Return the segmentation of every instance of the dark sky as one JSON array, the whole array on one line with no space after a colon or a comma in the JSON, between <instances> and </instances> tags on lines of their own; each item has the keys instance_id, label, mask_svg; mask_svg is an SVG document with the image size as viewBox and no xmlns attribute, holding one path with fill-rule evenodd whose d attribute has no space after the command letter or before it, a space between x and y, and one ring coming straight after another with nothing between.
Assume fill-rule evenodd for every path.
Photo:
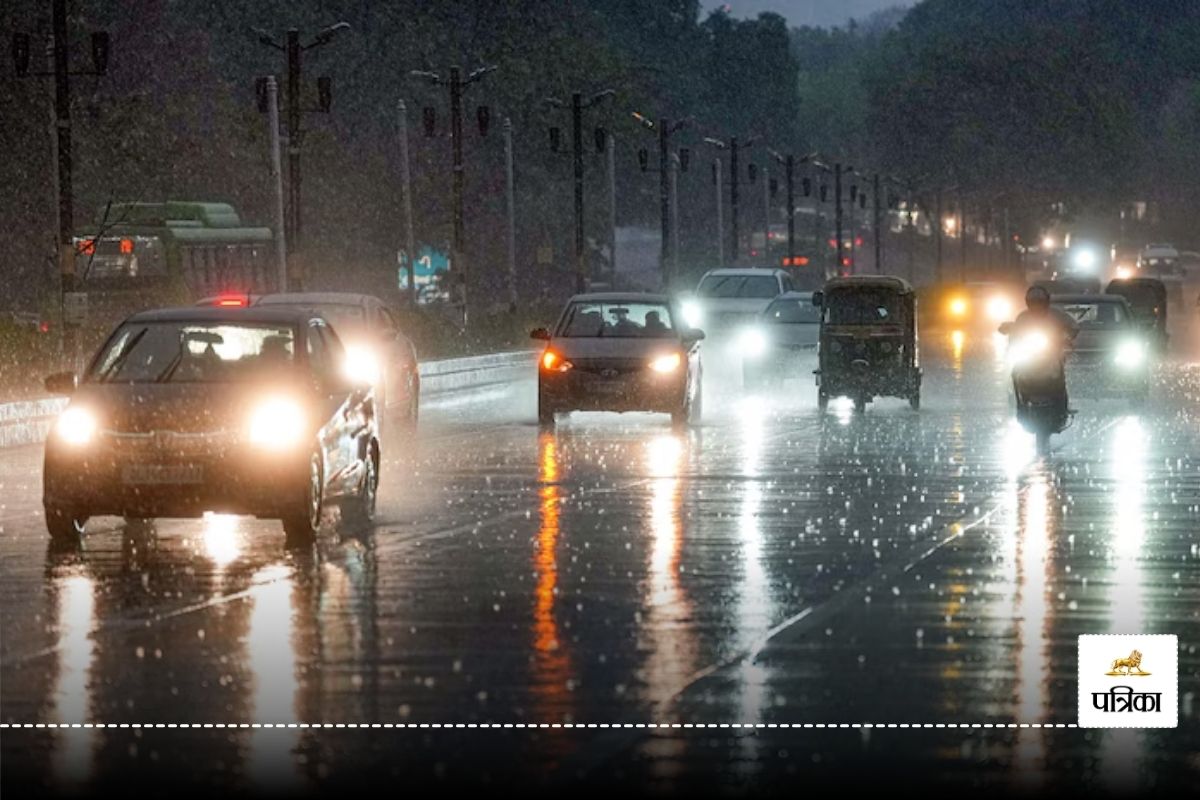
<instances>
[{"instance_id":1,"label":"dark sky","mask_svg":"<svg viewBox=\"0 0 1200 800\"><path fill-rule=\"evenodd\" d=\"M787 18L792 25L805 25L831 27L843 25L851 17L862 18L882 8L899 5L910 6L913 0L727 0L723 3L716 0L704 0L703 5L706 10L712 10L727 4L735 17L753 17L764 11L776 12Z\"/></svg>"}]
</instances>

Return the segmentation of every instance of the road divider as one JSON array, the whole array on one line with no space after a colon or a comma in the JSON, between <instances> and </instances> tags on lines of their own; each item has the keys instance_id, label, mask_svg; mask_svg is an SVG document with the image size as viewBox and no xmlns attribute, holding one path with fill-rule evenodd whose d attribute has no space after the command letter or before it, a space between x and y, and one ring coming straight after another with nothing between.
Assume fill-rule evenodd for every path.
<instances>
[{"instance_id":1,"label":"road divider","mask_svg":"<svg viewBox=\"0 0 1200 800\"><path fill-rule=\"evenodd\" d=\"M420 369L423 396L447 394L516 381L532 376L538 352L530 350L421 362ZM0 404L0 449L35 444L44 440L54 419L66 405L67 398L56 397L21 401Z\"/></svg>"}]
</instances>

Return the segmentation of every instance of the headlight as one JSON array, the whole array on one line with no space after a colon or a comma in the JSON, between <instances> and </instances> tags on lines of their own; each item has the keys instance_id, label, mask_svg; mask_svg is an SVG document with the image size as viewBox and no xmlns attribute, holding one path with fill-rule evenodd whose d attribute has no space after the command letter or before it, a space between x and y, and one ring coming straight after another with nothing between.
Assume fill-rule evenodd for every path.
<instances>
[{"instance_id":1,"label":"headlight","mask_svg":"<svg viewBox=\"0 0 1200 800\"><path fill-rule=\"evenodd\" d=\"M252 444L268 449L283 450L294 446L303 438L305 425L305 414L299 404L289 398L278 397L265 400L256 405L252 410L247 423L247 437Z\"/></svg>"},{"instance_id":2,"label":"headlight","mask_svg":"<svg viewBox=\"0 0 1200 800\"><path fill-rule=\"evenodd\" d=\"M765 334L762 330L755 328L751 328L746 330L741 334L739 342L741 351L744 357L754 359L762 356L767 348L767 340Z\"/></svg>"},{"instance_id":3,"label":"headlight","mask_svg":"<svg viewBox=\"0 0 1200 800\"><path fill-rule=\"evenodd\" d=\"M695 300L686 300L681 303L680 309L683 319L687 326L691 328L700 328L704 320L704 312L700 303Z\"/></svg>"},{"instance_id":4,"label":"headlight","mask_svg":"<svg viewBox=\"0 0 1200 800\"><path fill-rule=\"evenodd\" d=\"M565 372L573 368L573 364L554 351L546 349L540 361L541 366L545 371L560 372Z\"/></svg>"},{"instance_id":5,"label":"headlight","mask_svg":"<svg viewBox=\"0 0 1200 800\"><path fill-rule=\"evenodd\" d=\"M1049 346L1049 340L1043 332L1033 331L1022 336L1018 339L1011 341L1008 354L1010 362L1015 365L1025 364L1045 352Z\"/></svg>"},{"instance_id":6,"label":"headlight","mask_svg":"<svg viewBox=\"0 0 1200 800\"><path fill-rule=\"evenodd\" d=\"M1081 272L1090 273L1096 265L1096 256L1095 252L1089 249L1082 249L1075 252L1072 259L1075 267Z\"/></svg>"},{"instance_id":7,"label":"headlight","mask_svg":"<svg viewBox=\"0 0 1200 800\"><path fill-rule=\"evenodd\" d=\"M1012 319L1013 306L1011 302L1008 298L1001 296L995 296L989 299L986 309L989 317L992 321L999 322L1003 322Z\"/></svg>"},{"instance_id":8,"label":"headlight","mask_svg":"<svg viewBox=\"0 0 1200 800\"><path fill-rule=\"evenodd\" d=\"M1118 280L1126 280L1133 277L1133 269L1126 265L1121 265L1116 268L1115 273L1115 278Z\"/></svg>"},{"instance_id":9,"label":"headlight","mask_svg":"<svg viewBox=\"0 0 1200 800\"><path fill-rule=\"evenodd\" d=\"M682 359L679 353L670 353L659 357L650 362L650 368L659 373L669 373L674 371L679 368Z\"/></svg>"},{"instance_id":10,"label":"headlight","mask_svg":"<svg viewBox=\"0 0 1200 800\"><path fill-rule=\"evenodd\" d=\"M951 299L948 305L949 313L953 316L960 317L966 314L969 306L965 298L960 297L956 297Z\"/></svg>"},{"instance_id":11,"label":"headlight","mask_svg":"<svg viewBox=\"0 0 1200 800\"><path fill-rule=\"evenodd\" d=\"M345 359L343 363L343 372L348 379L357 384L372 385L378 384L381 374L381 369L378 357L371 349L357 345L348 345L345 349Z\"/></svg>"},{"instance_id":12,"label":"headlight","mask_svg":"<svg viewBox=\"0 0 1200 800\"><path fill-rule=\"evenodd\" d=\"M59 417L54 428L55 435L63 442L72 446L81 447L89 444L94 437L98 427L95 415L88 410L80 407L68 407Z\"/></svg>"},{"instance_id":13,"label":"headlight","mask_svg":"<svg viewBox=\"0 0 1200 800\"><path fill-rule=\"evenodd\" d=\"M1116 350L1114 358L1115 363L1120 367L1130 369L1138 367L1143 361L1145 357L1145 347L1144 343L1138 340L1127 340L1120 343Z\"/></svg>"}]
</instances>

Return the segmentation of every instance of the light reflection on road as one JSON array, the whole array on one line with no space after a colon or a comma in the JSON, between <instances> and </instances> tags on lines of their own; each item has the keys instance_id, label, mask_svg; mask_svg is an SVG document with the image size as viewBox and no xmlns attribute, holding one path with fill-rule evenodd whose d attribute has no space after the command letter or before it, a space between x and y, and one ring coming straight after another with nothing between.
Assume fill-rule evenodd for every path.
<instances>
[{"instance_id":1,"label":"light reflection on road","mask_svg":"<svg viewBox=\"0 0 1200 800\"><path fill-rule=\"evenodd\" d=\"M50 590L56 609L55 627L59 634L58 669L52 693L52 708L48 716L49 721L71 724L93 722L93 705L90 685L95 654L93 634L95 627L96 584L81 565L70 565L62 575L55 576ZM87 782L92 773L96 738L95 729L59 728L52 767L55 780L63 790L76 791Z\"/></svg>"}]
</instances>

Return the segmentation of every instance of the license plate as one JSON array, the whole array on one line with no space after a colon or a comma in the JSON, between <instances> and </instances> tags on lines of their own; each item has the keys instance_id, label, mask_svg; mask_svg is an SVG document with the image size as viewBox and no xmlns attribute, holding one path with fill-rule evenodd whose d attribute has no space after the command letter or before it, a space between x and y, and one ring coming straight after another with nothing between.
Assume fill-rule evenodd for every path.
<instances>
[{"instance_id":1,"label":"license plate","mask_svg":"<svg viewBox=\"0 0 1200 800\"><path fill-rule=\"evenodd\" d=\"M624 383L619 381L601 381L593 384L591 388L599 394L606 395L614 395L623 393L626 387Z\"/></svg>"},{"instance_id":2,"label":"license plate","mask_svg":"<svg viewBox=\"0 0 1200 800\"><path fill-rule=\"evenodd\" d=\"M195 484L203 481L203 470L202 466L189 464L179 465L138 464L125 466L122 471L122 480L125 484L148 485L166 485Z\"/></svg>"}]
</instances>

